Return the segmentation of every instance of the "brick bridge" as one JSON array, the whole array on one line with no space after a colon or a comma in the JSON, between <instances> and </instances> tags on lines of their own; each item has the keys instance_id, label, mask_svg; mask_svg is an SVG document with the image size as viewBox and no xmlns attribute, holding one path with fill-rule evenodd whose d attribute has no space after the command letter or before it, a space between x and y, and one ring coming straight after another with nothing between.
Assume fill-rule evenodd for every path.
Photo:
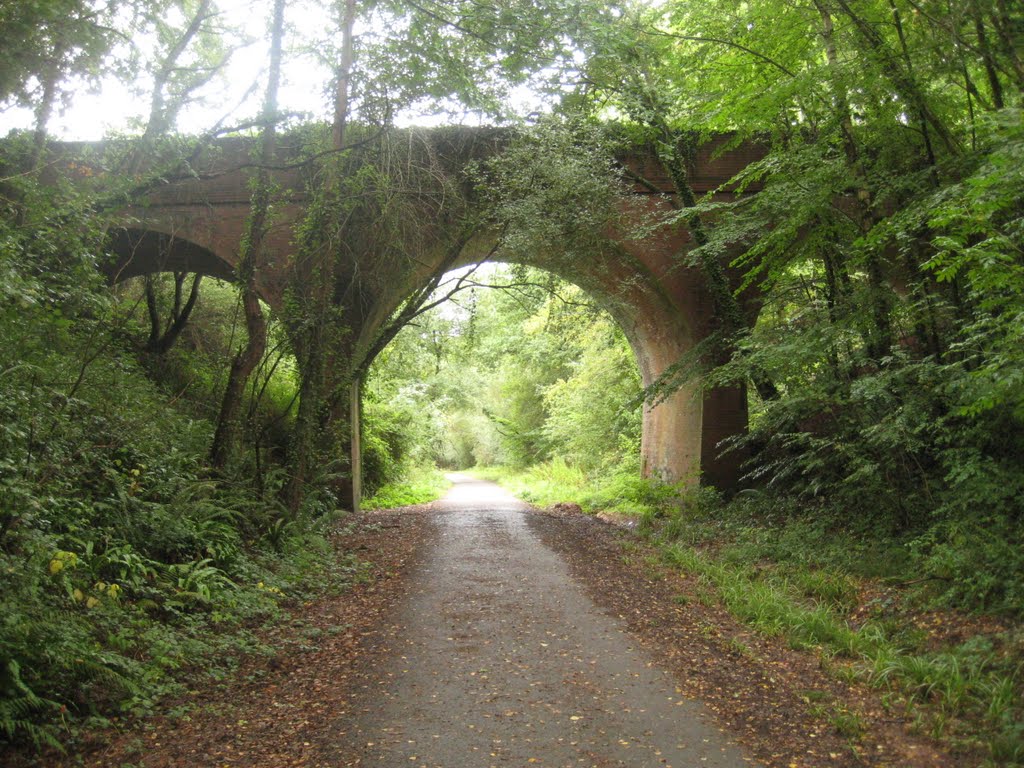
<instances>
[{"instance_id":1,"label":"brick bridge","mask_svg":"<svg viewBox=\"0 0 1024 768\"><path fill-rule=\"evenodd\" d=\"M680 264L691 239L683 227L640 238L603 232L592 253L563 260L557 240L526 254L494 250L495 235L482 231L463 247L457 263L468 264L484 259L525 263L548 270L586 290L608 309L624 331L635 354L645 387L712 331L712 299L699 270ZM116 280L158 271L191 271L232 280L249 211L253 142L239 138L219 141L191 166L196 175L162 185L147 194L143 203L125 210L125 227L115 234L114 251L119 259L112 272ZM727 490L737 486L741 456L717 457L716 445L726 437L744 432L748 421L746 394L742 388L716 389L702 394L691 384L643 411L642 464L644 474L672 481L697 479ZM278 189L273 218L257 271L260 293L273 308L281 305L289 279L294 279L295 226L305 214L310 167L283 159L272 172ZM412 266L395 267L391 261L362 265L363 301L341 313L353 348L369 349L375 336L402 303L444 260L440 244ZM746 145L720 153L725 136L702 145L692 157L689 179L697 195L718 189L759 154L756 147ZM649 156L637 154L623 159L624 164L651 184L638 183L620 197L618 206L631 220L665 208L672 188L659 164ZM354 506L358 506L359 483L358 430L353 441ZM485 154L499 151L503 141L481 131ZM444 144L443 134L425 130L426 143ZM756 316L756 297L745 297L749 320ZM358 385L353 396L352 420L358 425ZM718 191L717 199L730 199L733 193ZM427 226L422 236L429 241L434 230Z\"/></svg>"}]
</instances>

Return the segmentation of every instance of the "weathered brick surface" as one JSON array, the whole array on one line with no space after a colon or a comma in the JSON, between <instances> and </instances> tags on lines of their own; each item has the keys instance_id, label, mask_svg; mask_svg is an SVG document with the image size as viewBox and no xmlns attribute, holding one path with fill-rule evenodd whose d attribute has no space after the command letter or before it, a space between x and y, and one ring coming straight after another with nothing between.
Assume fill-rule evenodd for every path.
<instances>
[{"instance_id":1,"label":"weathered brick surface","mask_svg":"<svg viewBox=\"0 0 1024 768\"><path fill-rule=\"evenodd\" d=\"M110 270L120 278L162 270L200 271L229 280L236 265L249 211L250 182L255 169L252 140L227 139L217 142L183 174L154 186L140 203L124 210L125 229L115 235L115 249L120 260ZM679 229L638 240L619 238L625 258L595 255L593 262L576 261L572 275L538 255L534 265L548 267L605 299L633 346L645 385L650 384L712 330L712 301L700 273L679 263L690 243L689 233ZM645 472L674 480L694 478L700 470L719 487L735 484L740 456L717 460L715 446L724 439L747 428L746 395L741 389L716 391L702 396L693 384L645 412L642 452ZM261 292L272 305L281 301L294 249L293 226L302 216L306 199L304 176L309 167L299 165L293 151L280 151L273 173L279 191L258 272ZM730 148L733 138L723 135L696 149L687 178L697 196L717 190L722 200L732 196L727 181L763 155L763 148L750 142ZM645 216L669 205L670 181L653 154L638 152L619 161L662 192L657 194L642 184L635 185L633 198L625 203L627 215ZM408 275L374 275L375 304L351 330L351 339L371 338L409 290ZM84 178L117 170L105 167L103 145L62 145L55 170ZM465 129L459 134L437 134L437 148L449 165L458 162L458 152L467 146ZM503 141L501 132L482 131L483 140L472 143L475 154L497 151Z\"/></svg>"}]
</instances>

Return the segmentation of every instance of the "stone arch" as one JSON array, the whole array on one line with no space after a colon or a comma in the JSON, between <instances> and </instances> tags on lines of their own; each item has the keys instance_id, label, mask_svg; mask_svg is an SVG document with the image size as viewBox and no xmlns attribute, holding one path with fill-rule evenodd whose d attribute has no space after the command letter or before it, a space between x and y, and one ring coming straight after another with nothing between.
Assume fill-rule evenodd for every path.
<instances>
[{"instance_id":1,"label":"stone arch","mask_svg":"<svg viewBox=\"0 0 1024 768\"><path fill-rule=\"evenodd\" d=\"M178 235L153 229L122 227L111 232L109 247L114 259L104 267L104 271L114 283L133 277L165 271L192 272L232 282L235 277L233 264L210 249Z\"/></svg>"},{"instance_id":2,"label":"stone arch","mask_svg":"<svg viewBox=\"0 0 1024 768\"><path fill-rule=\"evenodd\" d=\"M603 236L610 246L598 246L592 262L577 256L575 270L558 259L559 243L548 243L530 261L594 292L594 285L612 298L632 296L636 301L612 301L610 309L632 344L645 383L650 383L714 330L714 306L702 276L681 258L693 246L684 226L675 225L658 232L614 232L599 223L591 243ZM113 261L106 269L112 280L168 269L188 269L231 280L250 212L251 140L233 138L217 140L210 150L192 159L188 178L172 179L147 191L140 202L121 210L123 227L111 230ZM644 415L644 460L646 473L672 480L691 480L699 469L702 479L724 489L737 488L741 457L716 458L716 446L723 438L744 432L747 424L746 396L743 387L699 393L696 386L678 392ZM406 265L377 260L355 261L343 278L358 289L339 300L346 332L335 357L350 363L355 382L337 381L337 408L343 387L348 385L353 399L353 422L358 420L358 377L395 309L442 264L451 268L450 250L457 242L458 221L426 205L429 226L424 227L415 257ZM280 158L284 164L272 172L281 192L257 271L258 292L273 307L282 308L287 286L298 277L292 255L296 253L295 225L302 220L310 199L305 183L315 181L310 164L288 149ZM728 181L765 151L755 142L738 143L732 135L714 137L695 152L688 175L695 195L713 192L715 201L758 191L758 182L733 192ZM626 226L644 223L644 212L666 210L674 186L651 153L639 147L618 160L642 178L618 203ZM475 144L466 129L430 131L431 157L443 159L439 169L456 180L459 188L467 181L460 170L466 161L503 151L507 135L482 128ZM462 263L484 260L495 234L485 232L463 250ZM757 299L743 298L751 323L756 315ZM83 154L82 145L67 145L68 157ZM353 477L358 485L358 451L353 451ZM615 254L628 256L618 273L614 267Z\"/></svg>"},{"instance_id":3,"label":"stone arch","mask_svg":"<svg viewBox=\"0 0 1024 768\"><path fill-rule=\"evenodd\" d=\"M607 248L599 249L588 258L562 259L555 248L523 257L490 253L488 237L466 248L463 255L451 268L482 262L520 263L546 270L582 288L604 307L623 331L631 347L645 387L654 383L668 368L679 361L706 333L708 302L699 275L680 269L670 254L677 253L678 241L653 246L648 242L640 251L610 237ZM735 488L739 475L740 457L718 457L716 446L721 439L745 430L747 416L745 391L721 390L703 394L698 382L689 383L654 405L644 405L642 428L641 461L644 475L672 482L706 482L725 489ZM377 302L375 319L361 329L365 341L425 277L425 273L413 274Z\"/></svg>"}]
</instances>

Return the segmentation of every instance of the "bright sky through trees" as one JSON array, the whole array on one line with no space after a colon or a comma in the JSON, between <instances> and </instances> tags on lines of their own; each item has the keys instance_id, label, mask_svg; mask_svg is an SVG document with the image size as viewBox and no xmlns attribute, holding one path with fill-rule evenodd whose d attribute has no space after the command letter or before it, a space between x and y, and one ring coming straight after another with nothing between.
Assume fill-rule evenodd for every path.
<instances>
[{"instance_id":1,"label":"bright sky through trees","mask_svg":"<svg viewBox=\"0 0 1024 768\"><path fill-rule=\"evenodd\" d=\"M201 100L186 107L178 119L178 129L186 133L199 131L216 123L230 113L235 115L226 122L236 122L252 116L258 108L261 91L259 82L266 70L268 53L266 28L270 3L266 0L222 0L218 4L223 29L231 31L229 44L236 47L220 76L201 91ZM146 90L152 78L141 72L134 84L129 85L110 75L102 78L98 89L83 81L68 87L73 92L69 105L52 119L49 132L60 138L72 140L96 140L111 132L130 130L134 122L144 120L146 112ZM329 69L308 50L331 29L331 22L322 18L323 11L312 3L299 1L290 4L289 31L289 52L285 66L285 82L281 92L281 106L286 111L326 119L330 101L323 91L331 76ZM0 132L5 133L12 128L31 128L34 118L30 109L13 107L0 114ZM155 41L151 34L131 41L143 56L153 56ZM111 56L127 55L129 46L123 45Z\"/></svg>"},{"instance_id":2,"label":"bright sky through trees","mask_svg":"<svg viewBox=\"0 0 1024 768\"><path fill-rule=\"evenodd\" d=\"M175 126L183 133L198 133L222 121L225 126L241 123L253 117L259 109L262 79L266 71L268 50L266 26L271 3L267 0L219 0L218 28L225 32L226 44L234 49L221 74L198 92L199 99L183 108ZM324 3L313 0L294 0L287 5L287 39L280 101L281 111L304 120L326 120L330 117L332 72L326 57L337 45L331 38L337 27ZM47 132L63 140L98 140L111 133L132 132L145 120L152 76L141 71L130 84L107 72L97 84L78 78L69 78L65 85L67 97L62 108L52 117ZM394 116L394 124L427 126L456 123L479 124L487 120L479 113L471 113L452 101L403 109ZM521 115L543 109L546 99L528 86L514 87L507 105ZM0 136L14 129L30 129L35 124L32 109L9 105L0 112ZM146 33L116 47L107 60L129 57L133 47L143 59L153 58L156 44L154 35ZM387 34L376 17L367 23L357 19L356 36ZM174 8L176 19L167 14L166 21L181 23L181 12Z\"/></svg>"}]
</instances>

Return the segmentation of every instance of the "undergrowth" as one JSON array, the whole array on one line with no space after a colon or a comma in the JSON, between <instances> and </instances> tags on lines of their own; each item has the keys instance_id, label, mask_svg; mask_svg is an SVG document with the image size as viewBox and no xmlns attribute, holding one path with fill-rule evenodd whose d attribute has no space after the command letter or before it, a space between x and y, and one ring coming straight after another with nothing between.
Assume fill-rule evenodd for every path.
<instances>
[{"instance_id":1,"label":"undergrowth","mask_svg":"<svg viewBox=\"0 0 1024 768\"><path fill-rule=\"evenodd\" d=\"M338 519L328 494L315 497L297 514L289 514L279 500L286 478L279 469L265 468L257 484L243 467L212 475L205 464L213 427L184 397L181 382L157 382L138 357L127 307L108 291L94 265L103 232L87 214L78 222L73 199L56 214L41 205L26 209L22 227L0 228L0 543L0 749L74 749L91 734L122 718L146 714L197 675L227 676L245 654L266 652L258 628L285 615L284 605L346 586L362 572L356 557L338 553L328 538ZM183 347L175 352L196 378L206 376L208 365Z\"/></svg>"},{"instance_id":2,"label":"undergrowth","mask_svg":"<svg viewBox=\"0 0 1024 768\"><path fill-rule=\"evenodd\" d=\"M888 691L887 704L908 714L921 731L957 746L986 750L990 765L1017 766L1024 758L1024 711L1020 703L1024 680L1024 635L1011 617L995 622L995 631L982 624L982 620L941 605L943 593L921 578L920 562L914 557L914 537L880 536L866 521L854 525L837 510L821 504L809 510L751 494L727 504L683 503L675 514L644 518L640 529L660 549L664 563L695 576L704 587L713 591L734 616L765 635L783 637L792 647L818 651L827 669ZM945 624L957 624L956 631L946 632Z\"/></svg>"}]
</instances>

